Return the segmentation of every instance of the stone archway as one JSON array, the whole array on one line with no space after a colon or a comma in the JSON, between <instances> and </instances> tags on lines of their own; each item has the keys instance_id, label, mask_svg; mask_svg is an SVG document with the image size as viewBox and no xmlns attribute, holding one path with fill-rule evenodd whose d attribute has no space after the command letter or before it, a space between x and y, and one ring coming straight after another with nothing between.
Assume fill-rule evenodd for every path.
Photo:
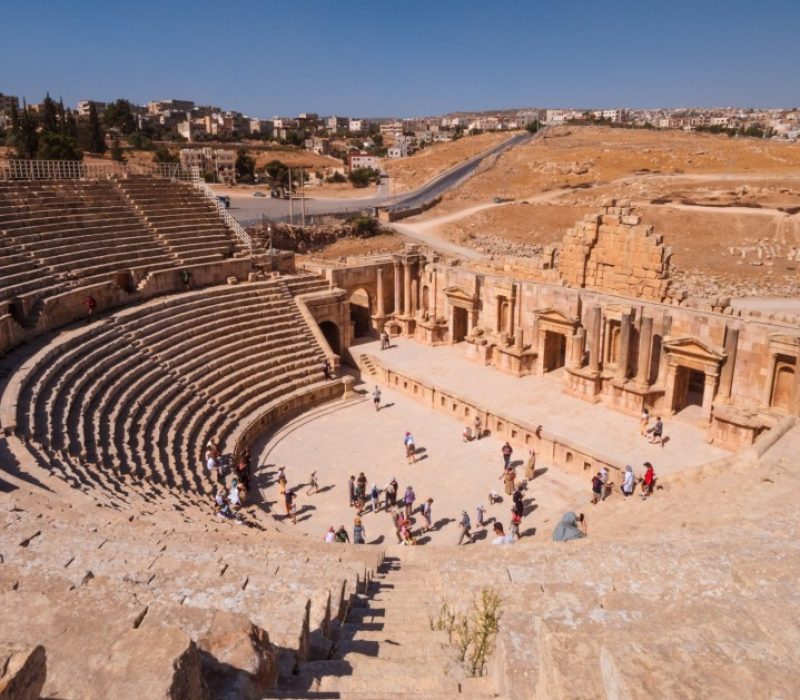
<instances>
[{"instance_id":1,"label":"stone archway","mask_svg":"<svg viewBox=\"0 0 800 700\"><path fill-rule=\"evenodd\" d=\"M339 328L333 321L323 321L319 323L320 330L321 330L333 353L337 355L341 354L341 336Z\"/></svg>"},{"instance_id":2,"label":"stone archway","mask_svg":"<svg viewBox=\"0 0 800 700\"><path fill-rule=\"evenodd\" d=\"M374 312L373 296L366 287L361 286L353 289L349 297L350 318L353 324L354 332L354 337L358 338L366 336L371 334L373 330L372 316Z\"/></svg>"}]
</instances>

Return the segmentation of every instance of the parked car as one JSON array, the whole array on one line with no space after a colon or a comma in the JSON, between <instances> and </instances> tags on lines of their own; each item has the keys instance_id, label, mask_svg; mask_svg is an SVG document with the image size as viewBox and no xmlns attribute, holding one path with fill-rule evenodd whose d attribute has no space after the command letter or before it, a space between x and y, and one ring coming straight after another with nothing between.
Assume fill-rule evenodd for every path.
<instances>
[{"instance_id":1,"label":"parked car","mask_svg":"<svg viewBox=\"0 0 800 700\"><path fill-rule=\"evenodd\" d=\"M225 195L218 195L217 198L218 202L224 205L225 208L230 208L230 197Z\"/></svg>"},{"instance_id":2,"label":"parked car","mask_svg":"<svg viewBox=\"0 0 800 700\"><path fill-rule=\"evenodd\" d=\"M266 196L263 192L259 191L254 191L252 194L252 196L257 197L264 197Z\"/></svg>"}]
</instances>

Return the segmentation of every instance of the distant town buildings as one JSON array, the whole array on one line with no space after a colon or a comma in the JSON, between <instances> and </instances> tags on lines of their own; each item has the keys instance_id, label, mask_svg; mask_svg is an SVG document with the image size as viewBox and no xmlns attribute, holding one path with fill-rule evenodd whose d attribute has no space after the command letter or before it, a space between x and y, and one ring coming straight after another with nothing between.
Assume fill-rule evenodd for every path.
<instances>
[{"instance_id":1,"label":"distant town buildings","mask_svg":"<svg viewBox=\"0 0 800 700\"><path fill-rule=\"evenodd\" d=\"M349 172L362 168L370 168L376 170L381 170L381 158L377 156L361 152L351 152L348 157L348 168Z\"/></svg>"},{"instance_id":2,"label":"distant town buildings","mask_svg":"<svg viewBox=\"0 0 800 700\"><path fill-rule=\"evenodd\" d=\"M92 106L94 106L98 115L102 115L105 111L107 103L93 100L82 100L77 103L77 115L83 117L88 117Z\"/></svg>"},{"instance_id":3,"label":"distant town buildings","mask_svg":"<svg viewBox=\"0 0 800 700\"><path fill-rule=\"evenodd\" d=\"M180 163L183 168L190 169L195 167L199 168L202 175L213 175L216 181L229 185L236 184L236 174L235 165L236 157L236 150L205 147L198 149L185 148L180 150Z\"/></svg>"}]
</instances>

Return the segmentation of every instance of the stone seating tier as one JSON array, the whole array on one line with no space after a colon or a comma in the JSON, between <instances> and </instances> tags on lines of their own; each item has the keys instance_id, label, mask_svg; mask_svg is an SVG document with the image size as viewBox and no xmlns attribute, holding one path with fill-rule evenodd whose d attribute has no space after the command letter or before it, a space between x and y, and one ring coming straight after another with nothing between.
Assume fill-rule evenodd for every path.
<instances>
[{"instance_id":1,"label":"stone seating tier","mask_svg":"<svg viewBox=\"0 0 800 700\"><path fill-rule=\"evenodd\" d=\"M17 404L17 431L35 443L38 455L76 483L99 486L106 491L120 493L118 481L129 478L193 493L205 493L207 485L202 452L207 439L217 434L226 449L232 449L243 426L293 392L323 381L321 366L324 355L282 281L278 279L240 286L211 288L129 308L82 329L65 332L30 360L20 388Z\"/></svg>"},{"instance_id":2,"label":"stone seating tier","mask_svg":"<svg viewBox=\"0 0 800 700\"><path fill-rule=\"evenodd\" d=\"M271 536L227 526L221 534L212 526L201 539L194 532L153 527L148 523L108 522L100 529L86 525L77 511L54 504L45 518L21 509L10 513L0 536L0 545L6 556L0 571L0 604L16 613L0 619L0 638L25 643L38 638L46 641L47 673L43 697L164 697L183 667L184 677L187 654L195 657L195 689L181 691L173 697L264 697L274 686L279 672L287 678L300 662L325 657L356 593L364 591L383 555L378 548L336 547L313 542L296 548L292 539L273 532ZM129 666L126 655L146 665L142 669ZM166 642L177 637L186 641L174 645ZM161 683L159 693L151 694L157 681Z\"/></svg>"},{"instance_id":3,"label":"stone seating tier","mask_svg":"<svg viewBox=\"0 0 800 700\"><path fill-rule=\"evenodd\" d=\"M205 264L248 253L224 223L213 205L188 185L157 179L133 177L120 183L113 180L87 181L0 182L0 299L24 298L26 310L38 298L59 294L77 285L87 285L110 280L117 274L133 269L140 280L150 272L189 265Z\"/></svg>"}]
</instances>

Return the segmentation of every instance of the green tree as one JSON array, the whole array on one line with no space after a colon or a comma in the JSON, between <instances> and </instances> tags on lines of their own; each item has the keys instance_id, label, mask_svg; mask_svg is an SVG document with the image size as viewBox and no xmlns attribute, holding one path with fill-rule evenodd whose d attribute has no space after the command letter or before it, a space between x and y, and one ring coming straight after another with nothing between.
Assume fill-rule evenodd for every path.
<instances>
[{"instance_id":1,"label":"green tree","mask_svg":"<svg viewBox=\"0 0 800 700\"><path fill-rule=\"evenodd\" d=\"M120 145L119 137L116 134L113 139L110 154L112 160L118 162L125 162L123 150Z\"/></svg>"},{"instance_id":2,"label":"green tree","mask_svg":"<svg viewBox=\"0 0 800 700\"><path fill-rule=\"evenodd\" d=\"M153 145L152 141L143 131L136 131L129 136L128 141L131 147L138 150L153 150Z\"/></svg>"},{"instance_id":3,"label":"green tree","mask_svg":"<svg viewBox=\"0 0 800 700\"><path fill-rule=\"evenodd\" d=\"M353 186L356 188L363 188L368 186L372 182L380 182L380 173L376 170L372 168L357 168L349 174L348 178Z\"/></svg>"},{"instance_id":4,"label":"green tree","mask_svg":"<svg viewBox=\"0 0 800 700\"><path fill-rule=\"evenodd\" d=\"M165 145L160 145L155 149L154 156L154 162L159 163L175 163L179 162L179 158L177 154L173 154Z\"/></svg>"},{"instance_id":5,"label":"green tree","mask_svg":"<svg viewBox=\"0 0 800 700\"><path fill-rule=\"evenodd\" d=\"M107 105L103 120L107 128L117 128L122 134L127 135L132 134L136 129L136 121L131 104L127 99L119 99Z\"/></svg>"},{"instance_id":6,"label":"green tree","mask_svg":"<svg viewBox=\"0 0 800 700\"><path fill-rule=\"evenodd\" d=\"M540 121L536 119L530 122L525 125L525 129L530 133L535 133L541 128Z\"/></svg>"},{"instance_id":7,"label":"green tree","mask_svg":"<svg viewBox=\"0 0 800 700\"><path fill-rule=\"evenodd\" d=\"M48 91L42 104L41 125L43 132L56 133L58 130L57 107L55 102L50 96Z\"/></svg>"},{"instance_id":8,"label":"green tree","mask_svg":"<svg viewBox=\"0 0 800 700\"><path fill-rule=\"evenodd\" d=\"M273 185L284 187L288 186L289 180L289 167L280 160L272 160L266 164L265 169L266 174Z\"/></svg>"},{"instance_id":9,"label":"green tree","mask_svg":"<svg viewBox=\"0 0 800 700\"><path fill-rule=\"evenodd\" d=\"M23 109L19 117L19 125L13 138L16 153L15 154L18 158L31 159L35 157L37 150L39 137L37 131L38 124L34 115L24 102Z\"/></svg>"},{"instance_id":10,"label":"green tree","mask_svg":"<svg viewBox=\"0 0 800 700\"><path fill-rule=\"evenodd\" d=\"M83 156L75 139L60 133L44 131L40 134L36 154L36 158L47 160L82 160Z\"/></svg>"},{"instance_id":11,"label":"green tree","mask_svg":"<svg viewBox=\"0 0 800 700\"><path fill-rule=\"evenodd\" d=\"M251 182L254 180L255 170L255 160L247 154L247 152L243 149L239 149L237 152L237 158L235 163L235 167L237 179L242 182Z\"/></svg>"},{"instance_id":12,"label":"green tree","mask_svg":"<svg viewBox=\"0 0 800 700\"><path fill-rule=\"evenodd\" d=\"M106 147L103 129L102 129L96 107L94 103L90 103L86 139L86 150L96 154L102 154L106 151Z\"/></svg>"}]
</instances>

